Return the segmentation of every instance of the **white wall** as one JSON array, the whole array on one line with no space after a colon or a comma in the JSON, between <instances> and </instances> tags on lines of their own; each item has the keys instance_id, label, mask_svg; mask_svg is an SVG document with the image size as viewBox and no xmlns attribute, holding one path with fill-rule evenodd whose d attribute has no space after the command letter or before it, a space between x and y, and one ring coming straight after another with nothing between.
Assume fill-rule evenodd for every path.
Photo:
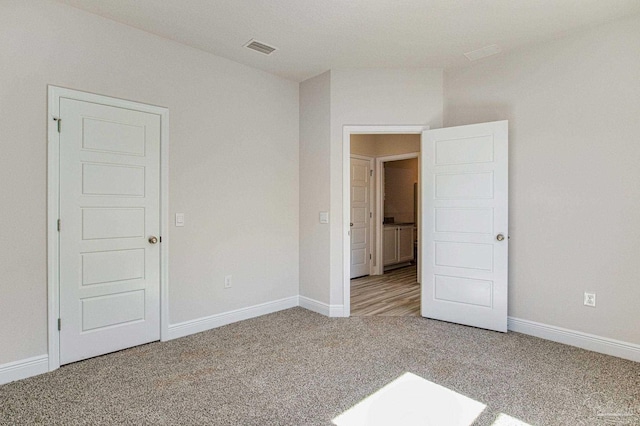
<instances>
[{"instance_id":1,"label":"white wall","mask_svg":"<svg viewBox=\"0 0 640 426\"><path fill-rule=\"evenodd\" d=\"M329 277L329 225L319 223L319 211L329 211L330 204L329 181L330 100L330 71L300 83L300 295L325 303L329 301L329 288L327 284Z\"/></svg>"},{"instance_id":2,"label":"white wall","mask_svg":"<svg viewBox=\"0 0 640 426\"><path fill-rule=\"evenodd\" d=\"M445 72L445 126L508 119L510 127L510 282L509 315L520 318L638 344L640 338L640 125L640 16L596 27L560 41L533 46L526 50L482 61L470 68ZM597 293L596 309L583 306L583 291Z\"/></svg>"},{"instance_id":3,"label":"white wall","mask_svg":"<svg viewBox=\"0 0 640 426\"><path fill-rule=\"evenodd\" d=\"M432 128L442 127L443 93L442 69L352 69L350 70L331 70L331 129L330 152L331 158L329 183L331 200L330 271L330 282L325 284L330 286L330 304L343 305L343 192L342 182L343 164L343 126L348 125L428 125Z\"/></svg>"},{"instance_id":4,"label":"white wall","mask_svg":"<svg viewBox=\"0 0 640 426\"><path fill-rule=\"evenodd\" d=\"M0 110L0 220L3 224L0 251L0 364L43 354L47 352L46 202L46 157L47 83L168 107L170 111L170 213L185 212L186 226L170 230L170 322L176 323L298 294L298 271L299 217L298 84L54 2L34 0L5 0L0 3ZM234 274L234 288L222 289L225 274Z\"/></svg>"}]
</instances>

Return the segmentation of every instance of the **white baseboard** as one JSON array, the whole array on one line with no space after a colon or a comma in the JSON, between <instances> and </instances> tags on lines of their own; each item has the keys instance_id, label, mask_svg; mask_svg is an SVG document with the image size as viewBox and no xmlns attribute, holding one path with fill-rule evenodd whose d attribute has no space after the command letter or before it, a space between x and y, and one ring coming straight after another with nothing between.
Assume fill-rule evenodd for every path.
<instances>
[{"instance_id":1,"label":"white baseboard","mask_svg":"<svg viewBox=\"0 0 640 426\"><path fill-rule=\"evenodd\" d=\"M344 317L344 305L332 305L313 299L303 296L299 296L299 306L317 313L330 317Z\"/></svg>"},{"instance_id":2,"label":"white baseboard","mask_svg":"<svg viewBox=\"0 0 640 426\"><path fill-rule=\"evenodd\" d=\"M640 345L635 344L612 339L568 329L512 317L508 317L508 328L509 330L585 349L630 360L640 362Z\"/></svg>"},{"instance_id":3,"label":"white baseboard","mask_svg":"<svg viewBox=\"0 0 640 426\"><path fill-rule=\"evenodd\" d=\"M326 316L330 316L330 305L304 296L299 296L299 306L312 311Z\"/></svg>"},{"instance_id":4,"label":"white baseboard","mask_svg":"<svg viewBox=\"0 0 640 426\"><path fill-rule=\"evenodd\" d=\"M232 323L299 306L329 317L339 317L344 315L343 305L331 305L303 296L290 297L198 319L175 324L169 326L169 339L173 339L204 331ZM509 330L609 355L640 362L640 345L558 327L513 317L508 317L508 324ZM0 385L49 372L48 357L46 354L0 365Z\"/></svg>"},{"instance_id":5,"label":"white baseboard","mask_svg":"<svg viewBox=\"0 0 640 426\"><path fill-rule=\"evenodd\" d=\"M29 358L0 365L0 385L14 381L23 379L48 372L49 365L48 364L48 354L38 356Z\"/></svg>"},{"instance_id":6,"label":"white baseboard","mask_svg":"<svg viewBox=\"0 0 640 426\"><path fill-rule=\"evenodd\" d=\"M286 298L277 300L239 309L192 320L169 325L168 330L168 341L177 338L208 330L240 321L253 318L298 306L299 302L298 295Z\"/></svg>"},{"instance_id":7,"label":"white baseboard","mask_svg":"<svg viewBox=\"0 0 640 426\"><path fill-rule=\"evenodd\" d=\"M330 305L329 307L330 317L349 317L349 315L345 315L344 310L344 305Z\"/></svg>"}]
</instances>

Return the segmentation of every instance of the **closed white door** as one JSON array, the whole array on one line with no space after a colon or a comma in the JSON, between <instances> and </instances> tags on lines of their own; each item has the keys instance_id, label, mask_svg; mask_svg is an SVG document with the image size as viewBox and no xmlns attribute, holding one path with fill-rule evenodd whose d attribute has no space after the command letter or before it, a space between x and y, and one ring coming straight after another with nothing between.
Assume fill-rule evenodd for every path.
<instances>
[{"instance_id":1,"label":"closed white door","mask_svg":"<svg viewBox=\"0 0 640 426\"><path fill-rule=\"evenodd\" d=\"M60 240L60 364L68 363L156 340L160 338L160 305L159 300L160 248L158 243L160 226L160 115L65 98L60 98Z\"/></svg>"},{"instance_id":2,"label":"closed white door","mask_svg":"<svg viewBox=\"0 0 640 426\"><path fill-rule=\"evenodd\" d=\"M424 131L422 138L422 178L425 183L422 187L422 302L421 311L423 316L503 332L507 331L508 226L508 121L500 121L465 126Z\"/></svg>"},{"instance_id":3,"label":"closed white door","mask_svg":"<svg viewBox=\"0 0 640 426\"><path fill-rule=\"evenodd\" d=\"M351 182L350 231L351 247L350 260L351 264L350 275L351 278L362 276L369 275L371 262L370 221L371 212L370 205L370 185L371 171L370 161L356 158L351 158L350 176Z\"/></svg>"}]
</instances>

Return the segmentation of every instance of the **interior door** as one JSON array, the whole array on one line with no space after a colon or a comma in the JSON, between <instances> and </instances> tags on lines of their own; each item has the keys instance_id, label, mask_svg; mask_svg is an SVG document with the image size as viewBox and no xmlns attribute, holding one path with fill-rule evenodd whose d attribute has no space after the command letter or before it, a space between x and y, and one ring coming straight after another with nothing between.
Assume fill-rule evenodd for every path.
<instances>
[{"instance_id":1,"label":"interior door","mask_svg":"<svg viewBox=\"0 0 640 426\"><path fill-rule=\"evenodd\" d=\"M156 340L160 338L160 250L158 242L160 226L160 115L77 100L61 98L60 103L60 290L60 362L64 364Z\"/></svg>"},{"instance_id":2,"label":"interior door","mask_svg":"<svg viewBox=\"0 0 640 426\"><path fill-rule=\"evenodd\" d=\"M350 271L350 278L369 275L371 262L370 221L371 212L370 203L370 190L371 166L369 160L355 158L351 158L350 175L351 182L350 233L351 248L350 259L351 264Z\"/></svg>"},{"instance_id":3,"label":"interior door","mask_svg":"<svg viewBox=\"0 0 640 426\"><path fill-rule=\"evenodd\" d=\"M507 332L508 227L508 121L493 122L425 131L422 137L422 200L422 283L421 316L499 331Z\"/></svg>"}]
</instances>

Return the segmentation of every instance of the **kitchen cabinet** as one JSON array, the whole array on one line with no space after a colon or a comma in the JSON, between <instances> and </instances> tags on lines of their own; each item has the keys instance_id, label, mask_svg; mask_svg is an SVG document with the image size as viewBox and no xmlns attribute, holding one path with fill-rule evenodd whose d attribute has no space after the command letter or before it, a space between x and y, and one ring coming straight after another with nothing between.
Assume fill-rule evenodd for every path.
<instances>
[{"instance_id":1,"label":"kitchen cabinet","mask_svg":"<svg viewBox=\"0 0 640 426\"><path fill-rule=\"evenodd\" d=\"M383 265L385 266L394 264L398 263L397 227L385 226L383 234Z\"/></svg>"},{"instance_id":2,"label":"kitchen cabinet","mask_svg":"<svg viewBox=\"0 0 640 426\"><path fill-rule=\"evenodd\" d=\"M414 259L413 240L414 224L408 225L385 225L383 233L383 265L388 266L401 263L409 262Z\"/></svg>"},{"instance_id":3,"label":"kitchen cabinet","mask_svg":"<svg viewBox=\"0 0 640 426\"><path fill-rule=\"evenodd\" d=\"M411 261L414 259L413 240L413 225L409 226L402 226L398 227L398 263Z\"/></svg>"}]
</instances>

